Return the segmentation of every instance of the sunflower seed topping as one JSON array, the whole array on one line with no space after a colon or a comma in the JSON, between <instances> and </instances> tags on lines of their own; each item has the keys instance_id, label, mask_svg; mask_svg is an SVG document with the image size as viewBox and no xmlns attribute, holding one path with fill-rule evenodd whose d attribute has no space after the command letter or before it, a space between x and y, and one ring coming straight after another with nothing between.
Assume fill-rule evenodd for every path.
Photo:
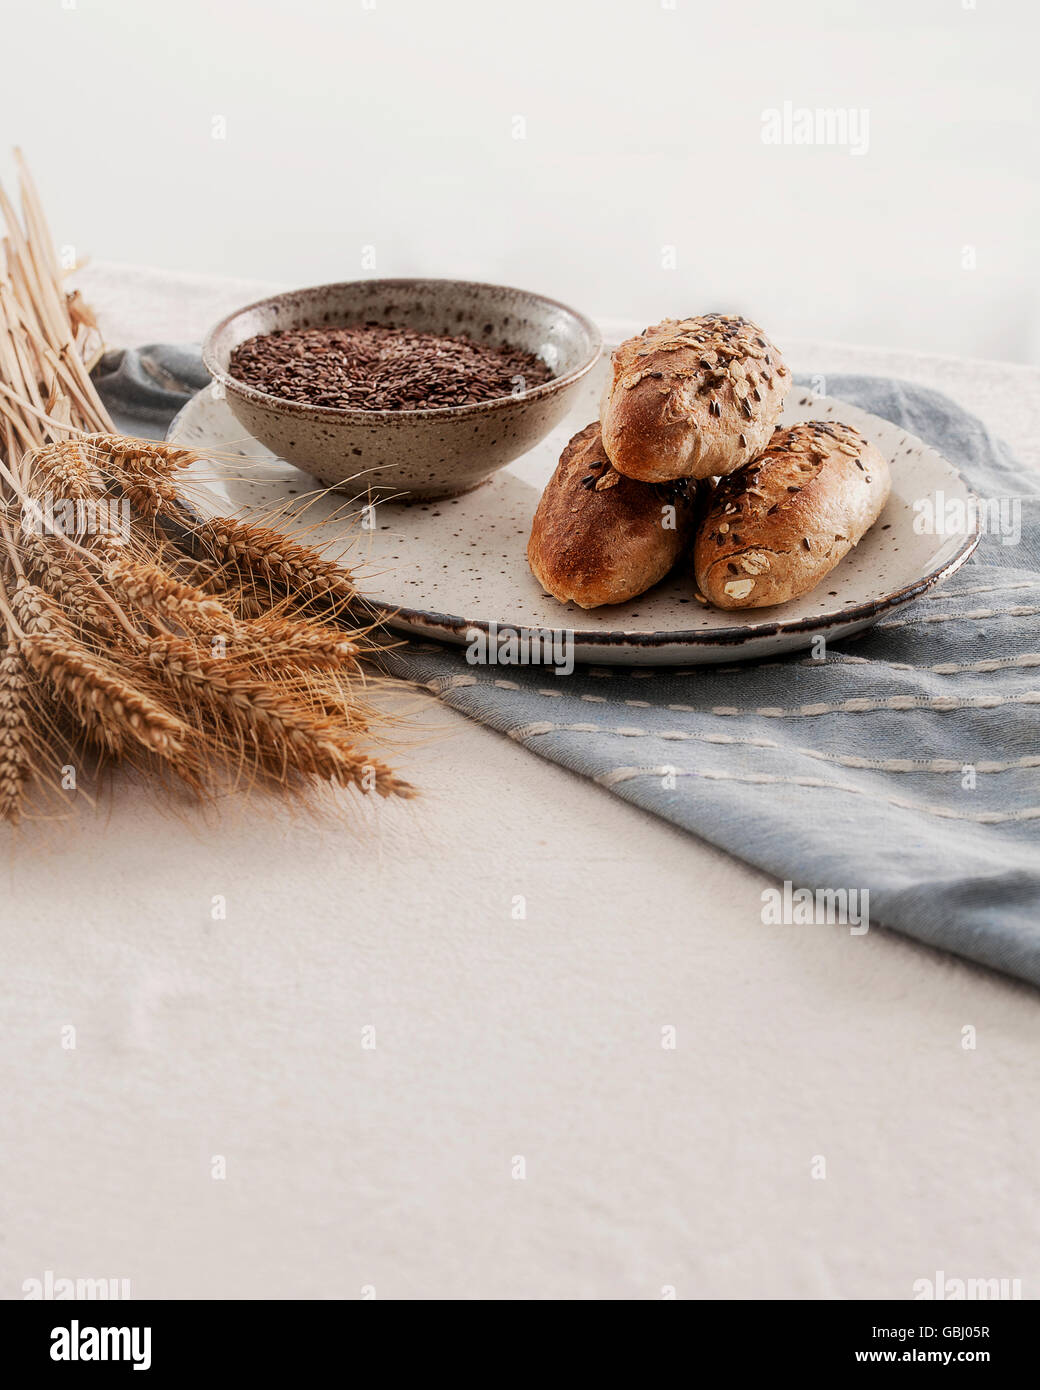
<instances>
[{"instance_id":1,"label":"sunflower seed topping","mask_svg":"<svg viewBox=\"0 0 1040 1390\"><path fill-rule=\"evenodd\" d=\"M770 565L769 558L760 552L750 552L742 557L740 562L741 566L747 573L755 575L763 573L769 569Z\"/></svg>"},{"instance_id":2,"label":"sunflower seed topping","mask_svg":"<svg viewBox=\"0 0 1040 1390\"><path fill-rule=\"evenodd\" d=\"M729 596L739 600L747 597L751 592L754 586L754 579L729 580L724 586L724 592Z\"/></svg>"}]
</instances>

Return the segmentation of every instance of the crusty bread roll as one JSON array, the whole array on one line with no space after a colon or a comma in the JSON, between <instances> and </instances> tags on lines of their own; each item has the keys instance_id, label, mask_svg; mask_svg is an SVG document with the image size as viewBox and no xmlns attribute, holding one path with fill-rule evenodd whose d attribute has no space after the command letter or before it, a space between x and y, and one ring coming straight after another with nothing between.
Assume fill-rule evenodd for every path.
<instances>
[{"instance_id":1,"label":"crusty bread roll","mask_svg":"<svg viewBox=\"0 0 1040 1390\"><path fill-rule=\"evenodd\" d=\"M890 489L889 467L884 457L851 426L835 422L812 421L776 430L765 453L741 470L720 480L697 531L694 552L695 577L700 591L711 604L728 610L780 604L809 591L855 546L881 513Z\"/></svg>"},{"instance_id":2,"label":"crusty bread roll","mask_svg":"<svg viewBox=\"0 0 1040 1390\"><path fill-rule=\"evenodd\" d=\"M680 320L666 320L620 345L612 355L612 374L605 393L601 413L604 448L615 468L630 478L653 482L689 477L699 479L728 474L755 457L767 445L792 379L780 352L756 325L739 316L708 315Z\"/></svg>"},{"instance_id":3,"label":"crusty bread roll","mask_svg":"<svg viewBox=\"0 0 1040 1390\"><path fill-rule=\"evenodd\" d=\"M603 449L599 423L594 422L574 436L565 448L535 512L527 553L532 572L545 589L562 602L572 601L583 608L625 602L654 585L670 571L693 533L695 483L653 486L627 479L612 469Z\"/></svg>"}]
</instances>

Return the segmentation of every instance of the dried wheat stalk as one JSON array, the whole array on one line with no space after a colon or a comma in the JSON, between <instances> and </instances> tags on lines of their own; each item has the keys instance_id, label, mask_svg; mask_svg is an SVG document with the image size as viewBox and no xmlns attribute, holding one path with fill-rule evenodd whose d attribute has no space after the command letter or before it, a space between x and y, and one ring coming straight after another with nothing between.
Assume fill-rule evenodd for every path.
<instances>
[{"instance_id":1,"label":"dried wheat stalk","mask_svg":"<svg viewBox=\"0 0 1040 1390\"><path fill-rule=\"evenodd\" d=\"M203 793L215 778L264 782L294 793L318 780L384 795L409 796L413 789L361 743L389 722L365 700L362 660L372 646L367 631L351 626L345 608L357 595L349 573L275 530L225 517L185 526L178 505L177 474L197 457L189 451L116 433L89 375L103 348L93 316L76 293L66 296L38 197L19 153L20 216L0 188L0 217L6 225L0 270L0 820L39 813L69 768L104 767L114 759ZM116 515L123 521L117 530L102 524Z\"/></svg>"}]
</instances>

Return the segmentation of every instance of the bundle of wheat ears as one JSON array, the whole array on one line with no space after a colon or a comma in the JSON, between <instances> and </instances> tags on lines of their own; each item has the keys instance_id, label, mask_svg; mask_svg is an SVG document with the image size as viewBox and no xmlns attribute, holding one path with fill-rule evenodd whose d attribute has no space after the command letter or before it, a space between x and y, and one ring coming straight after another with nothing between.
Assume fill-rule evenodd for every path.
<instances>
[{"instance_id":1,"label":"bundle of wheat ears","mask_svg":"<svg viewBox=\"0 0 1040 1390\"><path fill-rule=\"evenodd\" d=\"M356 594L348 572L274 530L229 518L185 521L174 479L197 457L189 451L116 433L90 377L103 348L93 316L76 293L67 296L35 188L18 151L21 217L0 188L0 212L8 230L0 260L0 765L0 819L52 814L75 803L68 789L93 779L115 760L199 794L246 779L297 792L319 780L385 795L410 795L411 787L364 748L384 719L365 702L362 659L371 644L366 629L351 626L347 609Z\"/></svg>"}]
</instances>

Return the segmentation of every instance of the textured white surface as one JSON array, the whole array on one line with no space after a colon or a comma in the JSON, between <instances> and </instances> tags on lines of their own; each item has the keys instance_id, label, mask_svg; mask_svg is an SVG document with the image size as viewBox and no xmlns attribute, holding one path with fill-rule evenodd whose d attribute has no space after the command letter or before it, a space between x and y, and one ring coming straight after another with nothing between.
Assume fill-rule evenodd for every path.
<instances>
[{"instance_id":1,"label":"textured white surface","mask_svg":"<svg viewBox=\"0 0 1040 1390\"><path fill-rule=\"evenodd\" d=\"M380 1297L660 1298L663 1285L687 1296L909 1297L919 1277L1021 1277L1027 1298L1040 1289L1036 1154L1040 1141L1036 992L877 930L857 939L834 929L761 925L762 876L449 711L431 706L432 737L404 758L426 795L412 806L363 806L315 827L228 800L206 816L161 814L132 788L41 841L2 835L0 953L6 996L0 1074L5 1099L0 1293L19 1298L23 1280L44 1275L130 1278L136 1296L357 1296L370 1284ZM793 343L794 367L891 371L942 386L1036 459L1037 372ZM189 337L256 289L99 268L83 277L113 342ZM227 897L227 920L210 919L215 894ZM227 1179L211 1178L211 1156L226 1156ZM513 896L526 897L527 921L511 919ZM810 1178L814 1155L826 1157L827 1179ZM977 1029L977 1050L961 1049L964 1026ZM63 1026L76 1027L76 1050L62 1049ZM664 1027L677 1028L676 1049L661 1048ZM361 1048L364 1027L375 1026L376 1049ZM525 1179L510 1176L515 1155L526 1159Z\"/></svg>"}]
</instances>

